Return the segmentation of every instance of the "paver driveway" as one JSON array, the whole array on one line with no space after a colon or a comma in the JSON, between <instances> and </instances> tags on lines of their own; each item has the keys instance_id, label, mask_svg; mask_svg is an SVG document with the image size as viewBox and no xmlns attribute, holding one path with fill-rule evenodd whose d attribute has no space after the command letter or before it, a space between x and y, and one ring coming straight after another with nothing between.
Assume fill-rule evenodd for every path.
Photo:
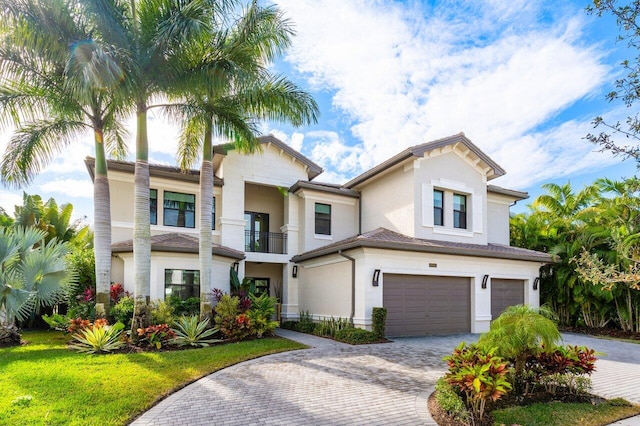
<instances>
[{"instance_id":1,"label":"paver driveway","mask_svg":"<svg viewBox=\"0 0 640 426\"><path fill-rule=\"evenodd\" d=\"M312 349L278 354L246 362L220 371L198 381L167 398L135 421L135 425L415 425L434 424L427 411L426 400L436 381L446 371L443 359L461 340L474 341L477 335L396 339L393 343L377 345L349 346L328 340L282 330L278 333L316 347ZM575 335L565 335L565 343L587 345L610 354L597 363L599 371L593 376L595 392L606 396L622 396L640 403L640 345L625 344Z\"/></svg>"}]
</instances>

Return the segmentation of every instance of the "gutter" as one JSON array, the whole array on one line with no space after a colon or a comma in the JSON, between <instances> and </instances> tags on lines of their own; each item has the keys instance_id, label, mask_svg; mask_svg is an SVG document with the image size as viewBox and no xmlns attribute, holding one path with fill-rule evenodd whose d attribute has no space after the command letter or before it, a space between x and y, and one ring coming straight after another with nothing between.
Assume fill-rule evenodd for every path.
<instances>
[{"instance_id":1,"label":"gutter","mask_svg":"<svg viewBox=\"0 0 640 426\"><path fill-rule=\"evenodd\" d=\"M352 283L351 288L351 311L349 321L352 327L354 326L353 320L355 313L355 260L354 258L343 253L342 250L338 250L338 255L339 255L351 261L352 267L351 279Z\"/></svg>"}]
</instances>

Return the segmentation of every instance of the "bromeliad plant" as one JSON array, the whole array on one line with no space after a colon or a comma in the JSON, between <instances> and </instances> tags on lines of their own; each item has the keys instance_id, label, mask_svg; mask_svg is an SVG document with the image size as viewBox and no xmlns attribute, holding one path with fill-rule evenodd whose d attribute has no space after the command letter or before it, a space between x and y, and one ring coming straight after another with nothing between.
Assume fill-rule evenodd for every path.
<instances>
[{"instance_id":1,"label":"bromeliad plant","mask_svg":"<svg viewBox=\"0 0 640 426\"><path fill-rule=\"evenodd\" d=\"M151 347L155 347L156 349L160 349L168 344L177 334L166 324L161 324L157 325L153 325L145 328L137 328L138 344L142 345L147 344Z\"/></svg>"},{"instance_id":2,"label":"bromeliad plant","mask_svg":"<svg viewBox=\"0 0 640 426\"><path fill-rule=\"evenodd\" d=\"M122 338L122 331L125 325L119 322L111 326L107 324L105 320L101 320L94 323L94 324L84 328L73 334L73 342L70 346L70 348L82 353L108 353L122 348L125 344Z\"/></svg>"},{"instance_id":3,"label":"bromeliad plant","mask_svg":"<svg viewBox=\"0 0 640 426\"><path fill-rule=\"evenodd\" d=\"M450 356L443 358L449 365L449 370L444 379L453 387L465 396L465 403L476 418L480 420L484 417L486 402L491 401L496 401L508 392L512 387L508 380L510 369L507 362L495 355L495 349L487 349L474 345L467 346L463 341Z\"/></svg>"},{"instance_id":4,"label":"bromeliad plant","mask_svg":"<svg viewBox=\"0 0 640 426\"><path fill-rule=\"evenodd\" d=\"M173 330L175 333L176 337L172 339L170 343L180 346L196 346L205 347L222 340L210 338L219 331L218 327L210 328L206 328L209 324L209 317L200 322L197 316L183 316L174 322L175 327Z\"/></svg>"}]
</instances>

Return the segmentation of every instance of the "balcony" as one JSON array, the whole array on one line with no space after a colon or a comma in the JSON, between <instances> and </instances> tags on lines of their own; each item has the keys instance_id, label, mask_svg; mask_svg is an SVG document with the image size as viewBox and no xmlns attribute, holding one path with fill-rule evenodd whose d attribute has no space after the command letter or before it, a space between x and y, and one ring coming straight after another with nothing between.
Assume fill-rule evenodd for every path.
<instances>
[{"instance_id":1,"label":"balcony","mask_svg":"<svg viewBox=\"0 0 640 426\"><path fill-rule=\"evenodd\" d=\"M287 234L268 232L257 232L245 230L245 252L263 253L282 254L287 254Z\"/></svg>"}]
</instances>

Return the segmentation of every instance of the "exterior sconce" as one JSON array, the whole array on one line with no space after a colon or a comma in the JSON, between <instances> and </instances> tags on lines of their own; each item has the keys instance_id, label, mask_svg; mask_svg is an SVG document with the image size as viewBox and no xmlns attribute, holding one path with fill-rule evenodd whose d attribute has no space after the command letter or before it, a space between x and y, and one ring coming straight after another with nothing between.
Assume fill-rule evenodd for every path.
<instances>
[{"instance_id":1,"label":"exterior sconce","mask_svg":"<svg viewBox=\"0 0 640 426\"><path fill-rule=\"evenodd\" d=\"M489 277L490 276L485 274L482 279L481 287L482 289L486 289L487 288L487 284Z\"/></svg>"},{"instance_id":2,"label":"exterior sconce","mask_svg":"<svg viewBox=\"0 0 640 426\"><path fill-rule=\"evenodd\" d=\"M372 286L376 287L380 285L379 284L380 269L375 269L373 275L372 282Z\"/></svg>"},{"instance_id":3,"label":"exterior sconce","mask_svg":"<svg viewBox=\"0 0 640 426\"><path fill-rule=\"evenodd\" d=\"M538 277L537 276L534 280L533 285L533 290L538 290L539 282L540 282L540 278Z\"/></svg>"},{"instance_id":4,"label":"exterior sconce","mask_svg":"<svg viewBox=\"0 0 640 426\"><path fill-rule=\"evenodd\" d=\"M239 262L234 262L233 267L234 270L237 274L239 270Z\"/></svg>"},{"instance_id":5,"label":"exterior sconce","mask_svg":"<svg viewBox=\"0 0 640 426\"><path fill-rule=\"evenodd\" d=\"M293 278L297 278L298 271L298 267L297 265L293 265L292 270L292 276Z\"/></svg>"}]
</instances>

